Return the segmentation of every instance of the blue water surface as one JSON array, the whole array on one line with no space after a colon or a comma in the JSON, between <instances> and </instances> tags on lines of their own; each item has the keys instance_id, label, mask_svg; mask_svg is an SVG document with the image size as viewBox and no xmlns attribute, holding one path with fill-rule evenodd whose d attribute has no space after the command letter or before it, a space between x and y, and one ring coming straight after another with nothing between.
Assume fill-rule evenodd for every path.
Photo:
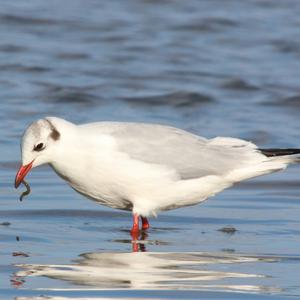
<instances>
[{"instance_id":1,"label":"blue water surface","mask_svg":"<svg viewBox=\"0 0 300 300\"><path fill-rule=\"evenodd\" d=\"M154 0L105 1L83 0L51 1L29 0L12 1L4 0L0 3L0 114L1 121L0 154L0 299L7 299L116 299L121 298L134 299L282 299L300 296L299 272L300 228L300 170L298 165L282 172L242 183L220 194L201 205L163 213L151 221L152 227L139 243L141 252L133 253L129 231L132 215L96 205L74 192L47 167L36 168L28 177L32 190L30 196L21 203L18 199L20 191L13 188L14 177L20 162L20 138L26 126L38 118L51 115L61 117L77 123L107 120L152 122L176 126L207 137L222 136L233 136L253 141L261 147L300 147L300 113L300 38L300 1L245 0L184 1Z\"/></svg>"}]
</instances>

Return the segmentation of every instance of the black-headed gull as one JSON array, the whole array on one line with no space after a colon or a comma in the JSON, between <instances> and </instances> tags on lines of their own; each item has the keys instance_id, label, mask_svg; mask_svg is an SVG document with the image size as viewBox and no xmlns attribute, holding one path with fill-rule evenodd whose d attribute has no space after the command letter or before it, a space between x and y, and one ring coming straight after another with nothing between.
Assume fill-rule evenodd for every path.
<instances>
[{"instance_id":1,"label":"black-headed gull","mask_svg":"<svg viewBox=\"0 0 300 300\"><path fill-rule=\"evenodd\" d=\"M137 234L139 230L139 216L142 221L142 229L147 229L149 225L147 217L151 215L155 215L160 211L168 210L203 202L208 198L242 180L274 172L286 168L289 163L296 162L299 158L300 149L260 149L254 144L244 140L226 137L217 137L210 140L173 127L153 124L112 122L102 122L77 125L62 119L54 117L46 117L31 124L24 133L21 144L22 164L15 178L15 187L17 188L31 168L44 164L49 164L59 176L69 183L71 187L81 194L99 203L113 208L132 211L133 215L133 226L131 230L132 234Z\"/></svg>"}]
</instances>

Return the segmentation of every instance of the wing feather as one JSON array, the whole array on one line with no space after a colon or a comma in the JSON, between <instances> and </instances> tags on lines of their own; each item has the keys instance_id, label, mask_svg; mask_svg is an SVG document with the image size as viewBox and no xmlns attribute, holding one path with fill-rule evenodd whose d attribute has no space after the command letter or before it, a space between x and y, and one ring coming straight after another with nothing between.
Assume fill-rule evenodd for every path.
<instances>
[{"instance_id":1,"label":"wing feather","mask_svg":"<svg viewBox=\"0 0 300 300\"><path fill-rule=\"evenodd\" d=\"M189 179L198 178L211 175L224 175L236 169L249 166L252 162L260 160L262 156L258 153L257 148L254 144L243 140L231 138L221 137L211 139L207 139L173 127L153 124L133 123L110 123L102 125L102 129L115 139L119 151L126 153L133 159L139 160L147 163L163 165L175 170L181 179Z\"/></svg>"}]
</instances>

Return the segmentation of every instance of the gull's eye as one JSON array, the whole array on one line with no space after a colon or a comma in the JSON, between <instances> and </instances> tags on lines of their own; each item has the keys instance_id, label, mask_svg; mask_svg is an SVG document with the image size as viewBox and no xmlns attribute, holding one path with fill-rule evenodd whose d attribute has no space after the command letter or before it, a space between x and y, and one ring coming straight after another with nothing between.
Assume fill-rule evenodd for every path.
<instances>
[{"instance_id":1,"label":"gull's eye","mask_svg":"<svg viewBox=\"0 0 300 300\"><path fill-rule=\"evenodd\" d=\"M33 150L36 151L40 151L44 149L45 148L44 143L38 143L38 144L34 146Z\"/></svg>"}]
</instances>

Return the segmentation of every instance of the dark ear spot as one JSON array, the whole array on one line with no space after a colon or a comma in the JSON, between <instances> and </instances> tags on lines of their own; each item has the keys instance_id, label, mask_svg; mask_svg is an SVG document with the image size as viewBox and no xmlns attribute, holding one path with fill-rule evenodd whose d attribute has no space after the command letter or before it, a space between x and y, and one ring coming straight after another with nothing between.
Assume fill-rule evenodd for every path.
<instances>
[{"instance_id":1,"label":"dark ear spot","mask_svg":"<svg viewBox=\"0 0 300 300\"><path fill-rule=\"evenodd\" d=\"M50 135L51 138L56 141L60 139L60 134L57 130L56 128L52 128L52 131Z\"/></svg>"},{"instance_id":2,"label":"dark ear spot","mask_svg":"<svg viewBox=\"0 0 300 300\"><path fill-rule=\"evenodd\" d=\"M60 139L60 133L51 122L47 119L45 120L47 121L49 125L51 130L50 137L54 140L56 141Z\"/></svg>"}]
</instances>

